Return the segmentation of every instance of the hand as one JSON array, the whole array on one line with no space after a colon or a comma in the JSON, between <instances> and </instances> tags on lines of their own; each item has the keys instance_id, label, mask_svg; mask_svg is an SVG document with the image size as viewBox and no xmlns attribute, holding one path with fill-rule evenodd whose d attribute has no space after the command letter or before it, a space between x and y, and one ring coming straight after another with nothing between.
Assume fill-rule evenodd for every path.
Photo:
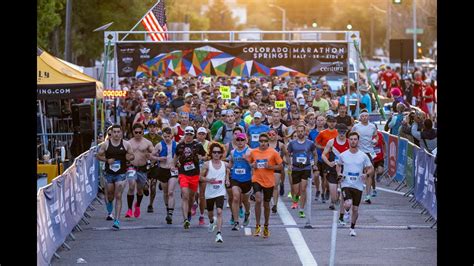
<instances>
[{"instance_id":1,"label":"hand","mask_svg":"<svg viewBox=\"0 0 474 266\"><path fill-rule=\"evenodd\" d=\"M329 166L332 167L336 166L336 165L335 161L331 162L330 161Z\"/></svg>"},{"instance_id":2,"label":"hand","mask_svg":"<svg viewBox=\"0 0 474 266\"><path fill-rule=\"evenodd\" d=\"M113 158L109 158L111 159L107 159L107 163L110 165L114 163L115 159Z\"/></svg>"},{"instance_id":3,"label":"hand","mask_svg":"<svg viewBox=\"0 0 474 266\"><path fill-rule=\"evenodd\" d=\"M227 180L225 182L226 186L230 186L230 182L229 179L225 179Z\"/></svg>"},{"instance_id":4,"label":"hand","mask_svg":"<svg viewBox=\"0 0 474 266\"><path fill-rule=\"evenodd\" d=\"M257 169L257 163L255 162L250 165L255 169Z\"/></svg>"}]
</instances>

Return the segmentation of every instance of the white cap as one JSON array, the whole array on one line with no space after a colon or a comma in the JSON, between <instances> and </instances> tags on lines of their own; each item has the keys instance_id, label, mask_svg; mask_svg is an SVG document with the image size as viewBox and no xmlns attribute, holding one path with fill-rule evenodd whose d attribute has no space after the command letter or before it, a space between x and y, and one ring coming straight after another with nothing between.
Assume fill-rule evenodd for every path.
<instances>
[{"instance_id":1,"label":"white cap","mask_svg":"<svg viewBox=\"0 0 474 266\"><path fill-rule=\"evenodd\" d=\"M185 98L190 97L194 96L193 95L192 93L186 93Z\"/></svg>"},{"instance_id":2,"label":"white cap","mask_svg":"<svg viewBox=\"0 0 474 266\"><path fill-rule=\"evenodd\" d=\"M226 109L225 109L221 111L221 115L223 116L227 115L228 110Z\"/></svg>"},{"instance_id":3,"label":"white cap","mask_svg":"<svg viewBox=\"0 0 474 266\"><path fill-rule=\"evenodd\" d=\"M276 85L273 87L273 90L280 90L280 86Z\"/></svg>"},{"instance_id":4,"label":"white cap","mask_svg":"<svg viewBox=\"0 0 474 266\"><path fill-rule=\"evenodd\" d=\"M187 126L185 129L185 134L190 133L192 133L194 136L195 132L194 134L194 128L190 126Z\"/></svg>"},{"instance_id":5,"label":"white cap","mask_svg":"<svg viewBox=\"0 0 474 266\"><path fill-rule=\"evenodd\" d=\"M207 132L206 128L202 127L200 127L197 131L197 133L207 133Z\"/></svg>"},{"instance_id":6,"label":"white cap","mask_svg":"<svg viewBox=\"0 0 474 266\"><path fill-rule=\"evenodd\" d=\"M150 108L144 108L143 112L146 113L151 113L151 112Z\"/></svg>"},{"instance_id":7,"label":"white cap","mask_svg":"<svg viewBox=\"0 0 474 266\"><path fill-rule=\"evenodd\" d=\"M304 98L299 98L298 103L299 101L299 105L305 105L306 103Z\"/></svg>"},{"instance_id":8,"label":"white cap","mask_svg":"<svg viewBox=\"0 0 474 266\"><path fill-rule=\"evenodd\" d=\"M236 87L234 86L230 86L230 89L231 93L235 93L236 91Z\"/></svg>"},{"instance_id":9,"label":"white cap","mask_svg":"<svg viewBox=\"0 0 474 266\"><path fill-rule=\"evenodd\" d=\"M260 112L256 112L254 115L254 118L262 118L262 114Z\"/></svg>"}]
</instances>

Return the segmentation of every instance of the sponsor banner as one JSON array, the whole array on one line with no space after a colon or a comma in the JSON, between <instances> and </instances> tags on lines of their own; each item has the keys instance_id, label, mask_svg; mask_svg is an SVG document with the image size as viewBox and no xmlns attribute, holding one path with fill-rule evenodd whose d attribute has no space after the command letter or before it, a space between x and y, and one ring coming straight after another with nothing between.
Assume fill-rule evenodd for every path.
<instances>
[{"instance_id":1,"label":"sponsor banner","mask_svg":"<svg viewBox=\"0 0 474 266\"><path fill-rule=\"evenodd\" d=\"M410 143L407 144L406 161L405 174L406 178L405 180L408 187L408 188L412 188L414 185L414 178L415 174L414 161L415 156L414 153L414 145Z\"/></svg>"},{"instance_id":2,"label":"sponsor banner","mask_svg":"<svg viewBox=\"0 0 474 266\"><path fill-rule=\"evenodd\" d=\"M67 169L63 174L54 179L51 184L40 189L37 196L37 257L38 265L49 265L52 257L57 248L62 244L83 216L84 212L97 195L98 185L97 159L95 157L95 147L77 158L72 166Z\"/></svg>"},{"instance_id":3,"label":"sponsor banner","mask_svg":"<svg viewBox=\"0 0 474 266\"><path fill-rule=\"evenodd\" d=\"M425 154L425 168L423 188L421 197L421 203L423 206L430 214L433 218L437 219L437 204L436 199L434 182L434 178L433 174L435 169L434 156L424 152Z\"/></svg>"},{"instance_id":4,"label":"sponsor banner","mask_svg":"<svg viewBox=\"0 0 474 266\"><path fill-rule=\"evenodd\" d=\"M78 84L69 84L47 85L37 85L37 99L40 100L63 99L80 98L96 98L96 85L95 81L90 83Z\"/></svg>"},{"instance_id":5,"label":"sponsor banner","mask_svg":"<svg viewBox=\"0 0 474 266\"><path fill-rule=\"evenodd\" d=\"M382 134L385 145L385 149L384 168L387 169L388 169L388 165L389 155L388 157L389 151L389 144L388 146L389 140L389 133L384 131L380 131Z\"/></svg>"},{"instance_id":6,"label":"sponsor banner","mask_svg":"<svg viewBox=\"0 0 474 266\"><path fill-rule=\"evenodd\" d=\"M424 151L420 149L417 153L415 161L415 181L416 179L415 188L415 197L418 203L423 199L423 193L425 182L426 158L425 160L426 154Z\"/></svg>"},{"instance_id":7,"label":"sponsor banner","mask_svg":"<svg viewBox=\"0 0 474 266\"><path fill-rule=\"evenodd\" d=\"M405 169L407 162L407 152L408 140L403 138L399 138L398 141L398 150L397 163L395 179L396 181L401 182L406 177L405 173Z\"/></svg>"},{"instance_id":8,"label":"sponsor banner","mask_svg":"<svg viewBox=\"0 0 474 266\"><path fill-rule=\"evenodd\" d=\"M397 171L397 167L398 147L398 139L397 137L393 135L389 135L388 140L388 154L388 175L393 178L396 175Z\"/></svg>"},{"instance_id":9,"label":"sponsor banner","mask_svg":"<svg viewBox=\"0 0 474 266\"><path fill-rule=\"evenodd\" d=\"M347 58L348 54L347 43L283 43L279 42L259 43L219 43L207 42L197 43L117 43L118 67L119 77L182 76L226 76L239 77L262 76L313 76L333 75L347 76Z\"/></svg>"}]
</instances>

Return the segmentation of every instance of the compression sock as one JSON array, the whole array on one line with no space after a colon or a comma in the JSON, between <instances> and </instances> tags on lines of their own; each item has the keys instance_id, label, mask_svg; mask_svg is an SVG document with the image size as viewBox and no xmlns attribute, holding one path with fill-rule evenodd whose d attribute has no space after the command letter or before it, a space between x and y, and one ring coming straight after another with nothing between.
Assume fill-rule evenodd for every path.
<instances>
[{"instance_id":1,"label":"compression sock","mask_svg":"<svg viewBox=\"0 0 474 266\"><path fill-rule=\"evenodd\" d=\"M111 202L107 202L106 207L108 214L111 214L113 210L113 203Z\"/></svg>"},{"instance_id":2,"label":"compression sock","mask_svg":"<svg viewBox=\"0 0 474 266\"><path fill-rule=\"evenodd\" d=\"M131 195L127 195L127 199L128 209L132 209L132 205L134 200L134 196L133 194Z\"/></svg>"},{"instance_id":3,"label":"compression sock","mask_svg":"<svg viewBox=\"0 0 474 266\"><path fill-rule=\"evenodd\" d=\"M355 227L355 223L351 223L351 229L354 229Z\"/></svg>"},{"instance_id":4,"label":"compression sock","mask_svg":"<svg viewBox=\"0 0 474 266\"><path fill-rule=\"evenodd\" d=\"M139 208L143 197L143 193L142 195L139 195L137 192L137 205Z\"/></svg>"}]
</instances>

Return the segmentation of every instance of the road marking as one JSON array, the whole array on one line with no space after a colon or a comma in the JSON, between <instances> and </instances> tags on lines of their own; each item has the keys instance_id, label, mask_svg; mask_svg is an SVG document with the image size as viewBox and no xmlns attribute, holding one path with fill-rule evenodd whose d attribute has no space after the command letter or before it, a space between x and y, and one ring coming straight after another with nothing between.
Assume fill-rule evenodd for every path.
<instances>
[{"instance_id":1,"label":"road marking","mask_svg":"<svg viewBox=\"0 0 474 266\"><path fill-rule=\"evenodd\" d=\"M390 189L380 188L382 187L377 187L376 190L379 190L387 192L401 195L405 195L405 193L403 192L395 191ZM407 196L412 197L414 196L410 194L410 195Z\"/></svg>"},{"instance_id":2,"label":"road marking","mask_svg":"<svg viewBox=\"0 0 474 266\"><path fill-rule=\"evenodd\" d=\"M307 245L303 237L299 228L286 228L287 232L294 247L298 255L302 265L318 265ZM277 210L280 217L284 225L297 225L295 221L289 212L281 198L278 198L278 205Z\"/></svg>"},{"instance_id":3,"label":"road marking","mask_svg":"<svg viewBox=\"0 0 474 266\"><path fill-rule=\"evenodd\" d=\"M334 265L335 256L336 246L337 227L337 217L338 213L337 211L333 211L333 219L331 237L331 245L329 265L332 266Z\"/></svg>"},{"instance_id":4,"label":"road marking","mask_svg":"<svg viewBox=\"0 0 474 266\"><path fill-rule=\"evenodd\" d=\"M416 247L401 247L397 248L381 248L383 249L390 250L388 249L393 250L399 250L412 249L416 249Z\"/></svg>"}]
</instances>

